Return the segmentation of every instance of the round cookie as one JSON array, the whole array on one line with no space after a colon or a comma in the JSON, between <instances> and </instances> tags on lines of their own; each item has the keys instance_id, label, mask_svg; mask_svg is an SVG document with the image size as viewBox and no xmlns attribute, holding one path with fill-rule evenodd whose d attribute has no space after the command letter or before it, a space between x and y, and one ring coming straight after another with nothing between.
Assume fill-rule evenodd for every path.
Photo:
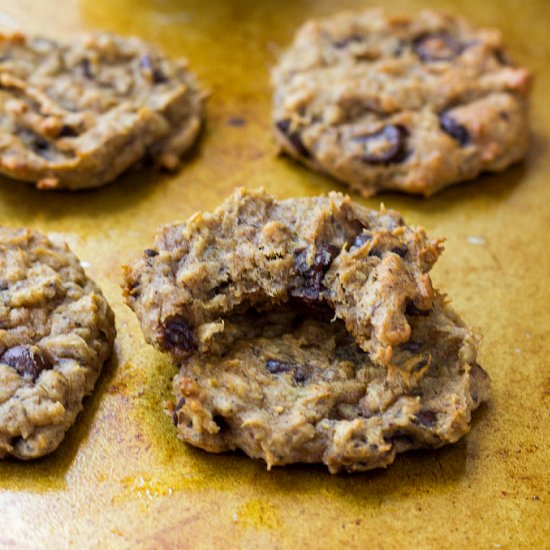
<instances>
[{"instance_id":1,"label":"round cookie","mask_svg":"<svg viewBox=\"0 0 550 550\"><path fill-rule=\"evenodd\" d=\"M91 392L104 363L110 354L115 336L114 315L96 284L87 278L76 256L64 245L55 245L38 232L26 229L17 230L0 228L0 458L10 455L22 459L32 459L48 454L56 449L81 410L83 397Z\"/></svg>"},{"instance_id":2,"label":"round cookie","mask_svg":"<svg viewBox=\"0 0 550 550\"><path fill-rule=\"evenodd\" d=\"M66 43L40 37L28 37L20 33L0 36L0 173L16 179L35 183L38 189L64 189L75 190L101 186L111 181L142 159L152 159L157 166L171 170L177 168L182 156L193 144L200 130L204 95L183 61L172 61L150 46L135 38L124 38L111 34L95 34Z\"/></svg>"},{"instance_id":3,"label":"round cookie","mask_svg":"<svg viewBox=\"0 0 550 550\"><path fill-rule=\"evenodd\" d=\"M250 312L232 323L233 343L224 355L195 354L183 362L179 373L174 380L175 402L170 404L167 411L173 418L181 440L211 452L220 452L241 449L249 456L265 460L268 467L298 462L326 464L332 474L341 471L362 471L391 464L397 453L416 448L436 448L456 441L469 431L472 411L488 397L488 377L475 361L477 342L465 324L437 297L432 315L415 317L410 341L403 345L403 351L421 354L422 350L429 351L429 360L422 363L415 383L406 386L388 383L386 368L374 365L346 331L342 322L330 323L330 314L323 320L317 315L298 315L295 310L262 315Z\"/></svg>"},{"instance_id":4,"label":"round cookie","mask_svg":"<svg viewBox=\"0 0 550 550\"><path fill-rule=\"evenodd\" d=\"M324 20L307 22L298 31L293 43L273 71L274 97L273 120L277 139L285 151L312 168L326 173L348 184L367 197L383 190L395 190L428 196L453 183L471 179L486 171L498 172L524 157L528 146L527 97L531 78L528 70L512 65L504 50L500 33L493 29L475 29L462 19L424 10L414 16L388 15L378 9L357 13L343 13Z\"/></svg>"},{"instance_id":5,"label":"round cookie","mask_svg":"<svg viewBox=\"0 0 550 550\"><path fill-rule=\"evenodd\" d=\"M419 312L429 312L432 307L433 291L428 273L441 251L440 241L428 238L423 229L407 226L396 211L375 212L352 202L349 197L336 193L323 197L276 200L263 190L249 191L238 189L215 213L198 213L185 223L165 226L158 234L155 245L125 269L124 293L128 304L137 314L147 341L180 359L195 351L204 352L216 350L225 336L225 319L250 307L263 310L291 301L319 306L326 305L333 309L335 317L343 320L361 348L370 353L372 359L387 366L391 366L394 347L408 340L410 335L409 318Z\"/></svg>"}]
</instances>

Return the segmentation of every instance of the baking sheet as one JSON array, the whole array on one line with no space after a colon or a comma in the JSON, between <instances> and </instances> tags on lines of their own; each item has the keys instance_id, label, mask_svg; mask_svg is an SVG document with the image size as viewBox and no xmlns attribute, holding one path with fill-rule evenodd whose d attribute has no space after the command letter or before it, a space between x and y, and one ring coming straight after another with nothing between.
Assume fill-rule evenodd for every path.
<instances>
[{"instance_id":1,"label":"baking sheet","mask_svg":"<svg viewBox=\"0 0 550 550\"><path fill-rule=\"evenodd\" d=\"M434 6L470 18L475 24L500 26L515 59L536 72L531 111L533 142L527 161L500 175L487 176L443 192L428 200L388 194L363 202L376 208L380 201L402 211L407 221L424 225L431 235L447 236L446 250L433 272L434 284L449 293L457 310L485 336L479 360L493 379L493 399L477 413L472 433L456 445L433 452L415 452L400 456L388 470L356 475L329 476L324 467L294 466L266 471L264 464L239 454L211 455L181 444L162 408L174 370L168 359L145 345L137 321L121 300L119 267L151 244L155 230L162 223L185 219L196 210L214 208L237 184L252 188L262 185L280 198L318 194L345 187L277 156L270 130L268 70L299 24L309 17L329 14L337 8L368 6L373 2L213 0L0 0L0 25L66 38L94 28L141 36L176 56L184 55L212 94L208 103L206 129L184 168L175 175L160 175L151 170L130 173L108 188L78 194L40 193L23 184L0 179L0 223L12 226L32 226L67 240L102 287L117 316L118 337L115 352L85 410L59 450L49 458L28 464L0 462L0 547L157 548L298 547L397 548L410 547L543 548L550 541L550 378L548 336L550 332L550 99L550 4L545 0L391 2L392 10Z\"/></svg>"}]
</instances>

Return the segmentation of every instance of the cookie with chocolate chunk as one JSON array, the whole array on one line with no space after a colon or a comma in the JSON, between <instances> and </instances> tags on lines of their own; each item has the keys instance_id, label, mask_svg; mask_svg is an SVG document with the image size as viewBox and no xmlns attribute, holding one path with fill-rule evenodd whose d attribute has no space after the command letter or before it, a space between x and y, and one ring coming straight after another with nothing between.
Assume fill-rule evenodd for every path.
<instances>
[{"instance_id":1,"label":"cookie with chocolate chunk","mask_svg":"<svg viewBox=\"0 0 550 550\"><path fill-rule=\"evenodd\" d=\"M337 192L324 197L277 200L264 192L239 189L214 213L197 213L186 222L162 227L153 246L125 269L124 294L129 305L136 313L147 341L170 355L181 368L174 381L175 400L168 407L182 440L214 453L239 448L253 457L264 459L269 466L298 462L324 462L332 472L364 470L390 464L397 453L411 448L436 447L458 440L469 430L471 412L488 396L488 378L476 361L477 339L432 287L428 273L441 251L441 241L428 238L423 229L407 226L396 211L370 211Z\"/></svg>"},{"instance_id":2,"label":"cookie with chocolate chunk","mask_svg":"<svg viewBox=\"0 0 550 550\"><path fill-rule=\"evenodd\" d=\"M114 315L95 283L88 279L75 255L64 245L54 244L38 232L26 229L17 230L0 228L0 459L9 455L22 459L32 459L48 454L56 449L81 410L83 397L91 392L105 361L111 352L115 336Z\"/></svg>"},{"instance_id":3,"label":"cookie with chocolate chunk","mask_svg":"<svg viewBox=\"0 0 550 550\"><path fill-rule=\"evenodd\" d=\"M16 179L34 183L40 189L64 189L75 190L100 186L110 182L131 166L143 159L151 159L160 167L172 170L178 166L182 156L193 144L200 129L204 94L183 61L171 60L152 47L135 38L126 38L104 33L87 36L67 43L39 37L29 37L18 33L0 36L0 173Z\"/></svg>"},{"instance_id":4,"label":"cookie with chocolate chunk","mask_svg":"<svg viewBox=\"0 0 550 550\"><path fill-rule=\"evenodd\" d=\"M273 71L274 97L273 119L276 136L284 151L309 166L347 183L366 197L383 190L395 190L428 196L451 184L475 178L482 172L498 172L524 157L528 144L527 99L531 77L528 70L513 65L504 50L500 33L494 29L475 29L463 19L425 10L414 16L390 15L373 9L356 13L346 12L323 20L306 22L298 31L293 43Z\"/></svg>"}]
</instances>

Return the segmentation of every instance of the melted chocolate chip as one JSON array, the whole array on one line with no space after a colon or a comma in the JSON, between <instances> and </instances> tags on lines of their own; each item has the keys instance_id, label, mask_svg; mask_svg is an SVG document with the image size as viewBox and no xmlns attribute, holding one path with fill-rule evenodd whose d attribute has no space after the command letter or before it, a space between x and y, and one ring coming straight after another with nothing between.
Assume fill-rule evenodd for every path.
<instances>
[{"instance_id":1,"label":"melted chocolate chip","mask_svg":"<svg viewBox=\"0 0 550 550\"><path fill-rule=\"evenodd\" d=\"M83 75L88 79L92 79L94 78L94 74L92 73L90 60L86 58L84 58L81 63L80 65L82 70Z\"/></svg>"},{"instance_id":2,"label":"melted chocolate chip","mask_svg":"<svg viewBox=\"0 0 550 550\"><path fill-rule=\"evenodd\" d=\"M448 61L458 57L468 46L456 38L445 32L434 32L432 33L425 33L414 39L412 46L415 53L422 61L427 62Z\"/></svg>"},{"instance_id":3,"label":"melted chocolate chip","mask_svg":"<svg viewBox=\"0 0 550 550\"><path fill-rule=\"evenodd\" d=\"M270 359L266 361L266 368L270 374L281 374L290 372L293 374L293 378L296 383L303 383L308 379L310 372L310 367L307 365L296 365L274 359Z\"/></svg>"},{"instance_id":4,"label":"melted chocolate chip","mask_svg":"<svg viewBox=\"0 0 550 550\"><path fill-rule=\"evenodd\" d=\"M173 422L176 427L178 424L178 413L182 408L184 406L186 401L184 397L181 397L178 402L173 412L172 417Z\"/></svg>"},{"instance_id":5,"label":"melted chocolate chip","mask_svg":"<svg viewBox=\"0 0 550 550\"><path fill-rule=\"evenodd\" d=\"M469 133L465 126L462 125L455 121L447 112L441 113L439 118L440 124L441 129L446 133L455 139L461 146L465 146L469 143L470 139Z\"/></svg>"},{"instance_id":6,"label":"melted chocolate chip","mask_svg":"<svg viewBox=\"0 0 550 550\"><path fill-rule=\"evenodd\" d=\"M424 410L419 412L415 415L416 419L425 427L432 428L436 424L437 420L437 415L435 411L429 410Z\"/></svg>"},{"instance_id":7,"label":"melted chocolate chip","mask_svg":"<svg viewBox=\"0 0 550 550\"><path fill-rule=\"evenodd\" d=\"M6 350L0 358L0 362L8 365L16 370L19 375L31 377L33 381L36 380L42 371L47 369L51 369L52 366L43 355L40 351L31 349L29 346L21 345Z\"/></svg>"},{"instance_id":8,"label":"melted chocolate chip","mask_svg":"<svg viewBox=\"0 0 550 550\"><path fill-rule=\"evenodd\" d=\"M31 128L20 126L16 128L16 133L25 144L28 147L36 154L48 159L52 159L55 152L50 143L44 137L37 133Z\"/></svg>"},{"instance_id":9,"label":"melted chocolate chip","mask_svg":"<svg viewBox=\"0 0 550 550\"><path fill-rule=\"evenodd\" d=\"M273 359L266 360L266 369L272 374L277 374L289 372L293 370L295 366L288 363Z\"/></svg>"},{"instance_id":10,"label":"melted chocolate chip","mask_svg":"<svg viewBox=\"0 0 550 550\"><path fill-rule=\"evenodd\" d=\"M40 154L44 154L45 152L49 150L50 146L49 142L37 134L33 139L32 147L34 151Z\"/></svg>"},{"instance_id":11,"label":"melted chocolate chip","mask_svg":"<svg viewBox=\"0 0 550 550\"><path fill-rule=\"evenodd\" d=\"M185 405L186 401L184 397L181 397L178 402L175 409L176 412L180 412L178 411Z\"/></svg>"},{"instance_id":12,"label":"melted chocolate chip","mask_svg":"<svg viewBox=\"0 0 550 550\"><path fill-rule=\"evenodd\" d=\"M159 255L158 251L156 251L152 249L145 249L144 254L148 257L154 257Z\"/></svg>"},{"instance_id":13,"label":"melted chocolate chip","mask_svg":"<svg viewBox=\"0 0 550 550\"><path fill-rule=\"evenodd\" d=\"M140 59L140 67L150 73L154 84L159 84L167 82L168 78L166 76L159 68L154 65L152 60L149 55L143 55Z\"/></svg>"},{"instance_id":14,"label":"melted chocolate chip","mask_svg":"<svg viewBox=\"0 0 550 550\"><path fill-rule=\"evenodd\" d=\"M368 252L368 256L373 257L382 258L382 253L379 249L375 248L373 248Z\"/></svg>"},{"instance_id":15,"label":"melted chocolate chip","mask_svg":"<svg viewBox=\"0 0 550 550\"><path fill-rule=\"evenodd\" d=\"M245 126L247 122L244 118L234 116L236 117L230 117L227 122L230 126L235 127L241 127Z\"/></svg>"},{"instance_id":16,"label":"melted chocolate chip","mask_svg":"<svg viewBox=\"0 0 550 550\"><path fill-rule=\"evenodd\" d=\"M300 365L295 368L293 377L295 382L298 383L303 383L308 380L309 374L309 370L307 366Z\"/></svg>"},{"instance_id":17,"label":"melted chocolate chip","mask_svg":"<svg viewBox=\"0 0 550 550\"><path fill-rule=\"evenodd\" d=\"M360 35L355 33L348 36L338 40L332 42L333 46L338 49L342 49L353 43L359 43L363 41L363 37Z\"/></svg>"},{"instance_id":18,"label":"melted chocolate chip","mask_svg":"<svg viewBox=\"0 0 550 550\"><path fill-rule=\"evenodd\" d=\"M398 429L391 437L385 436L384 439L387 443L391 443L395 445L397 444L403 446L410 447L414 445L414 439L408 434Z\"/></svg>"},{"instance_id":19,"label":"melted chocolate chip","mask_svg":"<svg viewBox=\"0 0 550 550\"><path fill-rule=\"evenodd\" d=\"M408 130L401 124L385 126L376 132L360 136L354 137L353 141L360 143L364 145L364 153L362 156L362 161L371 164L385 164L398 163L404 161L407 155L406 143L408 134Z\"/></svg>"},{"instance_id":20,"label":"melted chocolate chip","mask_svg":"<svg viewBox=\"0 0 550 550\"><path fill-rule=\"evenodd\" d=\"M308 158L311 156L310 152L305 146L298 131L290 131L291 124L289 119L284 119L286 120L281 120L276 123L277 128L285 135L297 153L303 157Z\"/></svg>"},{"instance_id":21,"label":"melted chocolate chip","mask_svg":"<svg viewBox=\"0 0 550 550\"><path fill-rule=\"evenodd\" d=\"M59 133L58 137L62 138L73 137L79 136L75 129L70 126L66 125L63 125Z\"/></svg>"},{"instance_id":22,"label":"melted chocolate chip","mask_svg":"<svg viewBox=\"0 0 550 550\"><path fill-rule=\"evenodd\" d=\"M184 351L193 351L196 347L193 338L193 331L189 324L178 314L167 319L164 324L163 331L163 335L165 347L169 349L180 349Z\"/></svg>"},{"instance_id":23,"label":"melted chocolate chip","mask_svg":"<svg viewBox=\"0 0 550 550\"><path fill-rule=\"evenodd\" d=\"M340 248L331 244L324 244L319 246L312 265L308 269L305 263L306 251L304 250L297 251L297 269L300 273L303 282L301 286L291 290L291 296L300 298L311 301L318 301L320 298L320 294L324 288L322 281L333 260L340 253Z\"/></svg>"}]
</instances>

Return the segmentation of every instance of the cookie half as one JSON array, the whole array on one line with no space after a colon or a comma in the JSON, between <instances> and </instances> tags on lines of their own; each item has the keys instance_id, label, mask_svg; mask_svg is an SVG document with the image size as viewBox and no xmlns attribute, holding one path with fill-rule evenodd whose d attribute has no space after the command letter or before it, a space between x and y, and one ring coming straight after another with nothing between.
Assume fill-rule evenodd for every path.
<instances>
[{"instance_id":1,"label":"cookie half","mask_svg":"<svg viewBox=\"0 0 550 550\"><path fill-rule=\"evenodd\" d=\"M423 229L407 226L397 212L383 210L375 212L352 202L349 197L336 193L327 196L278 201L265 192L239 189L214 214L198 213L185 223L165 226L158 234L155 245L125 270L124 291L128 305L138 314L146 340L162 350L171 352L178 360L194 352L215 351L225 337L224 319L251 307L262 311L293 300L311 305L325 305L334 310L334 317L342 320L361 348L382 364L390 366L394 348L410 338L409 316L432 310L433 291L428 273L441 251L441 241L428 238Z\"/></svg>"},{"instance_id":2,"label":"cookie half","mask_svg":"<svg viewBox=\"0 0 550 550\"><path fill-rule=\"evenodd\" d=\"M0 227L0 459L9 455L22 459L33 459L50 453L56 449L81 410L83 397L91 392L105 361L110 355L115 337L114 314L95 283L88 279L75 255L64 245L55 245L38 232L26 229L16 230Z\"/></svg>"},{"instance_id":3,"label":"cookie half","mask_svg":"<svg viewBox=\"0 0 550 550\"><path fill-rule=\"evenodd\" d=\"M309 21L299 29L292 44L273 71L274 97L273 119L276 136L284 151L312 168L328 174L348 184L367 197L383 190L395 190L428 196L451 184L477 177L482 171L498 172L524 157L528 144L527 97L531 78L528 70L513 65L505 51L500 33L494 29L476 29L463 19L436 12L423 11L414 16L388 15L378 9L355 13L347 12L319 21Z\"/></svg>"},{"instance_id":4,"label":"cookie half","mask_svg":"<svg viewBox=\"0 0 550 550\"><path fill-rule=\"evenodd\" d=\"M233 344L224 355L195 354L183 362L173 384L175 400L167 410L173 417L180 439L210 452L220 452L241 449L249 456L265 460L268 466L296 463L325 463L332 474L341 471L361 471L389 465L398 453L417 448L436 448L456 441L469 431L472 411L488 397L488 377L476 362L476 338L450 308L438 296L431 315L416 317L412 324L411 340L402 346L404 351L416 353L419 360L416 383L408 385L388 383L386 369L373 363L359 347L340 321L331 322L330 315L324 317L317 312L298 312L293 308L267 314L249 312L232 322Z\"/></svg>"},{"instance_id":5,"label":"cookie half","mask_svg":"<svg viewBox=\"0 0 550 550\"><path fill-rule=\"evenodd\" d=\"M16 179L35 183L39 189L64 189L75 190L101 186L113 180L128 168L142 159L151 159L160 167L172 170L179 165L181 157L193 144L200 130L204 93L199 89L195 77L187 70L185 61L174 61L162 55L159 51L135 38L125 38L110 34L95 34L66 43L40 37L28 37L19 33L0 36L0 173Z\"/></svg>"}]
</instances>

